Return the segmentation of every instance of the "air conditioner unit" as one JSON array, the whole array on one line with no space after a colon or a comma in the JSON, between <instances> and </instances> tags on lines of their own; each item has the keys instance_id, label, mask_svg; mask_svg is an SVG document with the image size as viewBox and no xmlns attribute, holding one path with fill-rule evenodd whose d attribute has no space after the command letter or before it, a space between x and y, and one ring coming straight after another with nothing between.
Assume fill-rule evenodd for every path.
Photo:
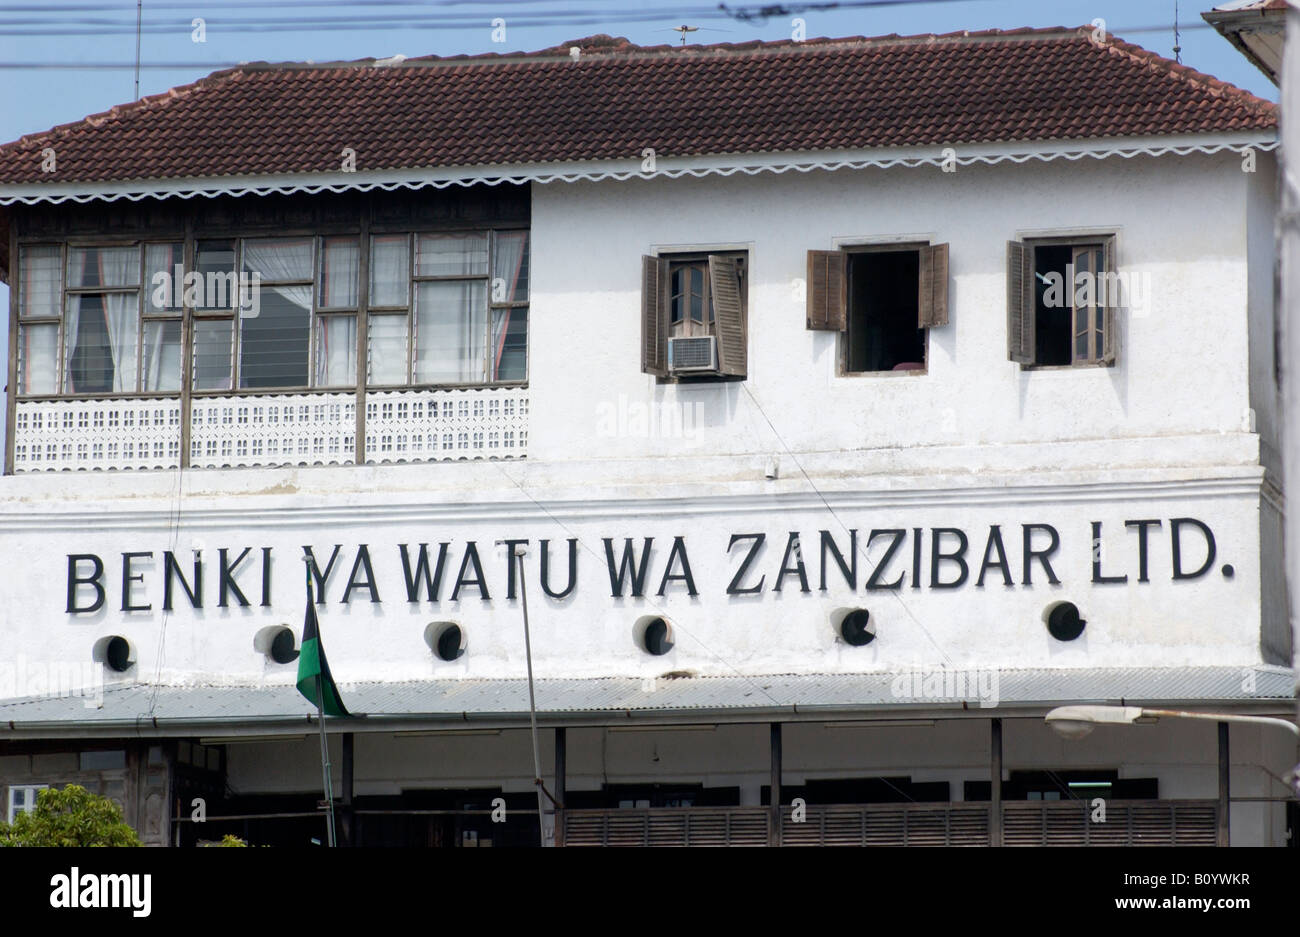
<instances>
[{"instance_id":1,"label":"air conditioner unit","mask_svg":"<svg viewBox=\"0 0 1300 937\"><path fill-rule=\"evenodd\" d=\"M718 369L717 349L715 336L680 337L670 338L668 345L668 368L671 373L716 373Z\"/></svg>"}]
</instances>

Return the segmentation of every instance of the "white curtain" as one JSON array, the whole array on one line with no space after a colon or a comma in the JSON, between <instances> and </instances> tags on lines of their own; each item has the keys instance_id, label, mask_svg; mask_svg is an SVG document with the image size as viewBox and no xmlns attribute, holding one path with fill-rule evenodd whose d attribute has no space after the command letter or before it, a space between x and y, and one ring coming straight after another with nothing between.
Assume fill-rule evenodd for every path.
<instances>
[{"instance_id":1,"label":"white curtain","mask_svg":"<svg viewBox=\"0 0 1300 937\"><path fill-rule=\"evenodd\" d=\"M406 235L392 237L372 237L372 246L369 277L370 281L369 307L393 306L406 308L409 301L409 241Z\"/></svg>"},{"instance_id":2,"label":"white curtain","mask_svg":"<svg viewBox=\"0 0 1300 937\"><path fill-rule=\"evenodd\" d=\"M295 239L248 239L243 242L244 248L243 258L245 271L259 273L263 279L274 281L297 280L310 280L312 276L312 242L310 238Z\"/></svg>"},{"instance_id":3,"label":"white curtain","mask_svg":"<svg viewBox=\"0 0 1300 937\"><path fill-rule=\"evenodd\" d=\"M22 290L23 312L28 315L58 315L60 300L60 275L61 254L58 247L36 247L22 249L22 268L24 273Z\"/></svg>"},{"instance_id":4,"label":"white curtain","mask_svg":"<svg viewBox=\"0 0 1300 937\"><path fill-rule=\"evenodd\" d=\"M329 315L318 318L316 386L348 386L355 382L356 369L355 364L356 336L356 318L351 315Z\"/></svg>"},{"instance_id":5,"label":"white curtain","mask_svg":"<svg viewBox=\"0 0 1300 937\"><path fill-rule=\"evenodd\" d=\"M510 302L525 299L527 286L520 283L528 231L498 233L496 237L493 271L493 302ZM493 354L491 380L500 379L500 370L506 335L514 309L492 309L492 344ZM496 282L499 278L504 284L503 294L497 295Z\"/></svg>"},{"instance_id":6,"label":"white curtain","mask_svg":"<svg viewBox=\"0 0 1300 937\"><path fill-rule=\"evenodd\" d=\"M312 280L312 239L274 239L244 240L244 270L250 273L258 273L264 280ZM312 287L308 285L293 286L276 286L277 292L285 298L309 312L312 304Z\"/></svg>"},{"instance_id":7,"label":"white curtain","mask_svg":"<svg viewBox=\"0 0 1300 937\"><path fill-rule=\"evenodd\" d=\"M180 345L181 323L175 320L147 321L145 328L142 391L179 391L181 350Z\"/></svg>"},{"instance_id":8,"label":"white curtain","mask_svg":"<svg viewBox=\"0 0 1300 937\"><path fill-rule=\"evenodd\" d=\"M105 293L104 306L114 370L112 391L117 392L135 392L137 380L137 352L139 307L138 293ZM101 282L107 284L124 284L138 281L140 257L138 248L103 250L99 251Z\"/></svg>"},{"instance_id":9,"label":"white curtain","mask_svg":"<svg viewBox=\"0 0 1300 937\"><path fill-rule=\"evenodd\" d=\"M352 308L356 306L359 269L359 251L355 239L327 239L324 243L322 261L321 306L327 308Z\"/></svg>"},{"instance_id":10,"label":"white curtain","mask_svg":"<svg viewBox=\"0 0 1300 937\"><path fill-rule=\"evenodd\" d=\"M57 390L57 353L58 331L55 325L22 326L22 359L23 371L22 392L32 394L54 394Z\"/></svg>"},{"instance_id":11,"label":"white curtain","mask_svg":"<svg viewBox=\"0 0 1300 937\"><path fill-rule=\"evenodd\" d=\"M126 293L81 294L69 297L64 323L66 352L67 390L74 392L134 392L137 388L138 361L139 299L137 291ZM138 284L140 256L138 248L91 249L74 249L69 252L69 286ZM85 322L89 347L81 348L82 304L97 301L101 308L89 314L102 316L102 322ZM87 368L80 387L73 373L79 350ZM107 351L107 360L98 370L96 357Z\"/></svg>"},{"instance_id":12,"label":"white curtain","mask_svg":"<svg viewBox=\"0 0 1300 937\"><path fill-rule=\"evenodd\" d=\"M368 340L367 381L373 385L401 385L407 383L408 343L408 323L406 314L393 314L383 315L371 314L368 319L367 336Z\"/></svg>"},{"instance_id":13,"label":"white curtain","mask_svg":"<svg viewBox=\"0 0 1300 937\"><path fill-rule=\"evenodd\" d=\"M488 360L487 297L486 284L482 281L420 282L417 296L416 355L415 379L419 383L478 383L485 380Z\"/></svg>"},{"instance_id":14,"label":"white curtain","mask_svg":"<svg viewBox=\"0 0 1300 937\"><path fill-rule=\"evenodd\" d=\"M493 302L503 301L508 302L526 299L526 295L520 291L520 279L527 240L527 231L497 233L493 277L505 280L505 294L501 297L493 296Z\"/></svg>"}]
</instances>

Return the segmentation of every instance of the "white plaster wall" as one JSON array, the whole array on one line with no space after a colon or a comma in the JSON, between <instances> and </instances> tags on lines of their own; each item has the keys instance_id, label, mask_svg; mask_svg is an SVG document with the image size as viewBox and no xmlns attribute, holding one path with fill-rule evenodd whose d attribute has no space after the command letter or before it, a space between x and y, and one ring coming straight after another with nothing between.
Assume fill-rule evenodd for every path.
<instances>
[{"instance_id":1,"label":"white plaster wall","mask_svg":"<svg viewBox=\"0 0 1300 937\"><path fill-rule=\"evenodd\" d=\"M258 628L303 620L301 545L344 546L320 616L338 681L524 675L520 604L504 599L503 537L527 538L538 676L849 672L940 665L971 667L1250 665L1284 653L1275 639L1262 654L1258 436L1248 431L1248 188L1253 184L1257 223L1267 199L1233 156L964 167L954 174L909 169L535 186L530 451L527 462L17 476L0 481L0 532L9 561L0 583L0 635L30 661L83 663L97 637L120 632L135 645L135 680L292 682L293 667L268 664L252 647ZM808 332L790 281L805 275L806 250L886 237L951 243L951 324L931 335L928 374L836 378L834 336ZM1121 267L1151 277L1150 311L1127 320L1118 367L1026 372L1005 359L1005 240L1077 229L1118 232ZM654 249L736 243L751 249L749 377L743 384L663 386L639 371L639 255ZM863 584L884 545L863 556L856 595L832 572L826 593L818 591L817 531L829 529L845 547L848 528L870 529L961 527L972 537L966 560L977 565L991 524L1001 524L1015 583L930 590L928 543L919 588L867 594ZM655 537L648 597L611 599L601 539ZM452 542L441 603L407 603L396 545ZM1170 581L1169 518L1201 518L1218 538L1218 558L1204 578ZM163 550L183 559L200 549L206 563L204 608L161 611ZM109 603L94 615L64 613L68 553L104 556ZM1061 532L1057 586L1021 582L1020 524L1051 523ZM536 541L549 537L561 578L567 537L581 539L577 593L563 601L545 598L537 578ZM658 402L699 404L690 434L641 434L618 415ZM217 609L216 549L252 547L252 563L239 578L254 607ZM767 576L761 598L725 595L744 548L726 552L731 533L768 534L751 581ZM477 541L493 599L446 600L468 540ZM1055 599L1075 600L1090 623L1084 638L1065 646L1048 638L1040 614ZM456 619L470 638L468 655L452 665L434 660L421 639L427 623ZM854 605L870 609L880 637L867 648L849 648L831 630L830 613ZM813 592L773 591L789 531L801 531ZM664 613L676 624L677 649L663 658L649 658L631 640L636 620ZM382 603L339 600L361 543L369 545ZM673 536L685 536L699 597L675 583L656 596ZM121 553L152 551L136 600L150 611L121 612ZM1161 518L1152 542L1150 584L1136 581L1137 539L1124 520ZM1091 584L1090 522L1102 521L1104 570L1131 576L1127 586ZM260 609L259 548L274 548L272 605ZM763 478L768 456L779 456L779 479ZM892 568L911 566L910 542Z\"/></svg>"},{"instance_id":2,"label":"white plaster wall","mask_svg":"<svg viewBox=\"0 0 1300 937\"><path fill-rule=\"evenodd\" d=\"M79 518L49 519L5 535L22 574L0 579L0 614L8 644L31 660L82 661L103 634L121 634L131 641L138 657L133 679L293 683L295 665L269 664L252 645L257 629L282 622L300 632L305 601L301 547L310 543L323 566L335 543L343 545L318 612L336 680L345 682L443 677L521 677L525 675L521 604L507 598L506 536L533 541L527 567L535 671L538 677L651 676L677 670L702 674L843 673L939 666L974 668L1219 665L1260 663L1259 503L1247 494L1128 493L1121 501L1104 487L847 498L829 508L821 502L755 498L725 503L598 503L547 507L521 501L495 508L392 505L359 515L325 508L327 521L285 508L195 515L172 536L155 516L102 520L88 529ZM1171 517L1197 517L1214 530L1217 556L1210 570L1198 579L1172 581ZM451 542L439 602L409 603L398 545ZM621 557L625 538L653 537L644 598L612 597L603 541L608 536ZM64 611L69 553L93 553L105 559L106 606L93 614ZM933 589L930 551L935 527L959 527L968 533L968 580L961 588ZM189 577L195 548L204 556L203 608L193 610L177 588L172 612L163 613L163 550L174 550ZM1037 561L1024 584L1022 524L1053 524L1061 539L1051 564L1061 583L1051 586ZM252 606L218 608L217 549L253 548L237 579ZM847 527L859 530L858 590L851 590L830 556L822 592L820 530L829 530L845 556L850 555ZM457 620L468 635L467 653L455 663L435 659L423 641L428 623ZM577 588L563 600L544 595L538 569L538 540L551 539L553 591L566 584L568 537L579 539ZM1067 644L1049 637L1041 614L1056 600L1075 601L1089 625L1081 638ZM878 637L867 647L851 648L832 629L832 612L856 606L870 610ZM634 625L645 615L666 615L674 625L676 647L663 657L648 656L634 641ZM725 593L749 547L746 541L727 553L731 535L757 532L768 537L742 584L763 587L754 596ZM907 539L880 576L900 589L867 592L868 572L883 561L889 537L866 544L871 529L905 528ZM470 540L477 543L490 600L468 585L454 603L449 597ZM975 584L992 525L1001 529L1013 586L991 568L982 587ZM698 595L691 596L682 582L663 583L673 539L682 536ZM379 603L363 587L341 602L361 544L368 544ZM1138 535L1123 522L1146 517L1162 521L1149 535L1149 582L1139 582ZM123 551L153 552L133 565L132 603L150 610L122 612ZM1104 574L1129 576L1128 583L1092 583L1092 522L1102 523L1100 555ZM799 532L809 592L794 571L780 577L791 532ZM271 607L259 608L263 546L272 547ZM1199 534L1184 533L1185 569L1197 569L1207 554ZM923 529L919 583L912 567L914 528ZM941 563L941 581L953 581L959 568Z\"/></svg>"},{"instance_id":3,"label":"white plaster wall","mask_svg":"<svg viewBox=\"0 0 1300 937\"><path fill-rule=\"evenodd\" d=\"M1143 159L965 167L950 175L935 169L901 169L537 186L534 190L533 456L548 460L781 450L775 435L796 451L1074 440L1240 431L1249 403L1247 373L1247 184L1237 156L1156 160ZM836 377L836 335L806 331L804 306L791 282L806 275L806 251L880 239L943 242L951 244L950 326L931 331L928 375ZM1131 315L1123 326L1123 349L1116 368L1025 372L1006 358L1005 241L1081 230L1117 233L1120 268L1149 280L1152 294L1146 314ZM645 253L711 245L747 247L750 253L748 379L744 384L664 386L640 372L639 257ZM698 407L700 430L692 440L595 434L603 413L649 403ZM1105 447L1090 443L1097 464L1106 464Z\"/></svg>"}]
</instances>

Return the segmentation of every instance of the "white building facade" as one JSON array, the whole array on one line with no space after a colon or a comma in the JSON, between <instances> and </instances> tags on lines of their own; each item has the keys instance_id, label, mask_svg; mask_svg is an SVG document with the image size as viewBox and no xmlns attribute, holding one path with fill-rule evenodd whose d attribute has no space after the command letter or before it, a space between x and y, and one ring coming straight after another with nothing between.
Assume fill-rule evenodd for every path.
<instances>
[{"instance_id":1,"label":"white building facade","mask_svg":"<svg viewBox=\"0 0 1300 937\"><path fill-rule=\"evenodd\" d=\"M1270 727L1164 719L1065 741L1042 718L1060 704L1099 702L1246 715L1287 715L1294 707L1293 647L1284 586L1274 327L1275 126L1266 104L1233 89L1235 112L1188 129L1061 139L1014 137L817 148L811 118L802 142L692 152L647 137L644 152L563 161L369 167L363 145L354 171L266 172L204 177L5 178L12 305L8 438L0 511L10 563L0 591L9 685L1 684L0 781L12 813L42 785L82 781L117 798L150 843L189 843L231 832L274 844L322 838L316 711L294 690L309 548L322 636L350 718L327 720L345 841L361 844L616 843L1291 844L1293 738ZM717 70L799 58L804 79L833 81L838 56L895 54L907 41L853 41L701 52ZM1100 53L1138 85L1154 56L1080 33L983 37L1010 51L1059 44L1062 63ZM591 46L567 63L593 71L671 66L672 53ZM908 50L958 74L975 39L958 36ZM530 651L545 800L539 834L527 672ZM1172 66L1159 72L1195 105L1212 81ZM212 273L249 275L248 302L211 295ZM107 147L88 130L85 142L23 139L12 148ZM168 106L153 103L114 121L163 120ZM154 293L163 272L198 290ZM524 61L541 83L559 55ZM465 72L510 68L469 59Z\"/></svg>"}]
</instances>

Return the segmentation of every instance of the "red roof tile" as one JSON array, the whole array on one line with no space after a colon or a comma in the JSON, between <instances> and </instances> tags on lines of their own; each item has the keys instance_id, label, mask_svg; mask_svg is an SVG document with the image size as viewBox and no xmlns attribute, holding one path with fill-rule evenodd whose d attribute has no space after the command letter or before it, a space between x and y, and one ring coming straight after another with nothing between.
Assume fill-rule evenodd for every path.
<instances>
[{"instance_id":1,"label":"red roof tile","mask_svg":"<svg viewBox=\"0 0 1300 937\"><path fill-rule=\"evenodd\" d=\"M575 62L562 47L525 55L412 59L379 67L372 61L324 65L252 65L221 71L200 81L0 146L0 184L190 178L338 171L344 146L355 149L358 172L622 158L639 162L642 148L653 147L658 158L757 153L1272 130L1278 121L1275 104L1115 38L1096 44L1086 28L1045 30L643 48L603 35L573 42L584 50ZM57 173L41 173L41 149L56 149Z\"/></svg>"}]
</instances>

